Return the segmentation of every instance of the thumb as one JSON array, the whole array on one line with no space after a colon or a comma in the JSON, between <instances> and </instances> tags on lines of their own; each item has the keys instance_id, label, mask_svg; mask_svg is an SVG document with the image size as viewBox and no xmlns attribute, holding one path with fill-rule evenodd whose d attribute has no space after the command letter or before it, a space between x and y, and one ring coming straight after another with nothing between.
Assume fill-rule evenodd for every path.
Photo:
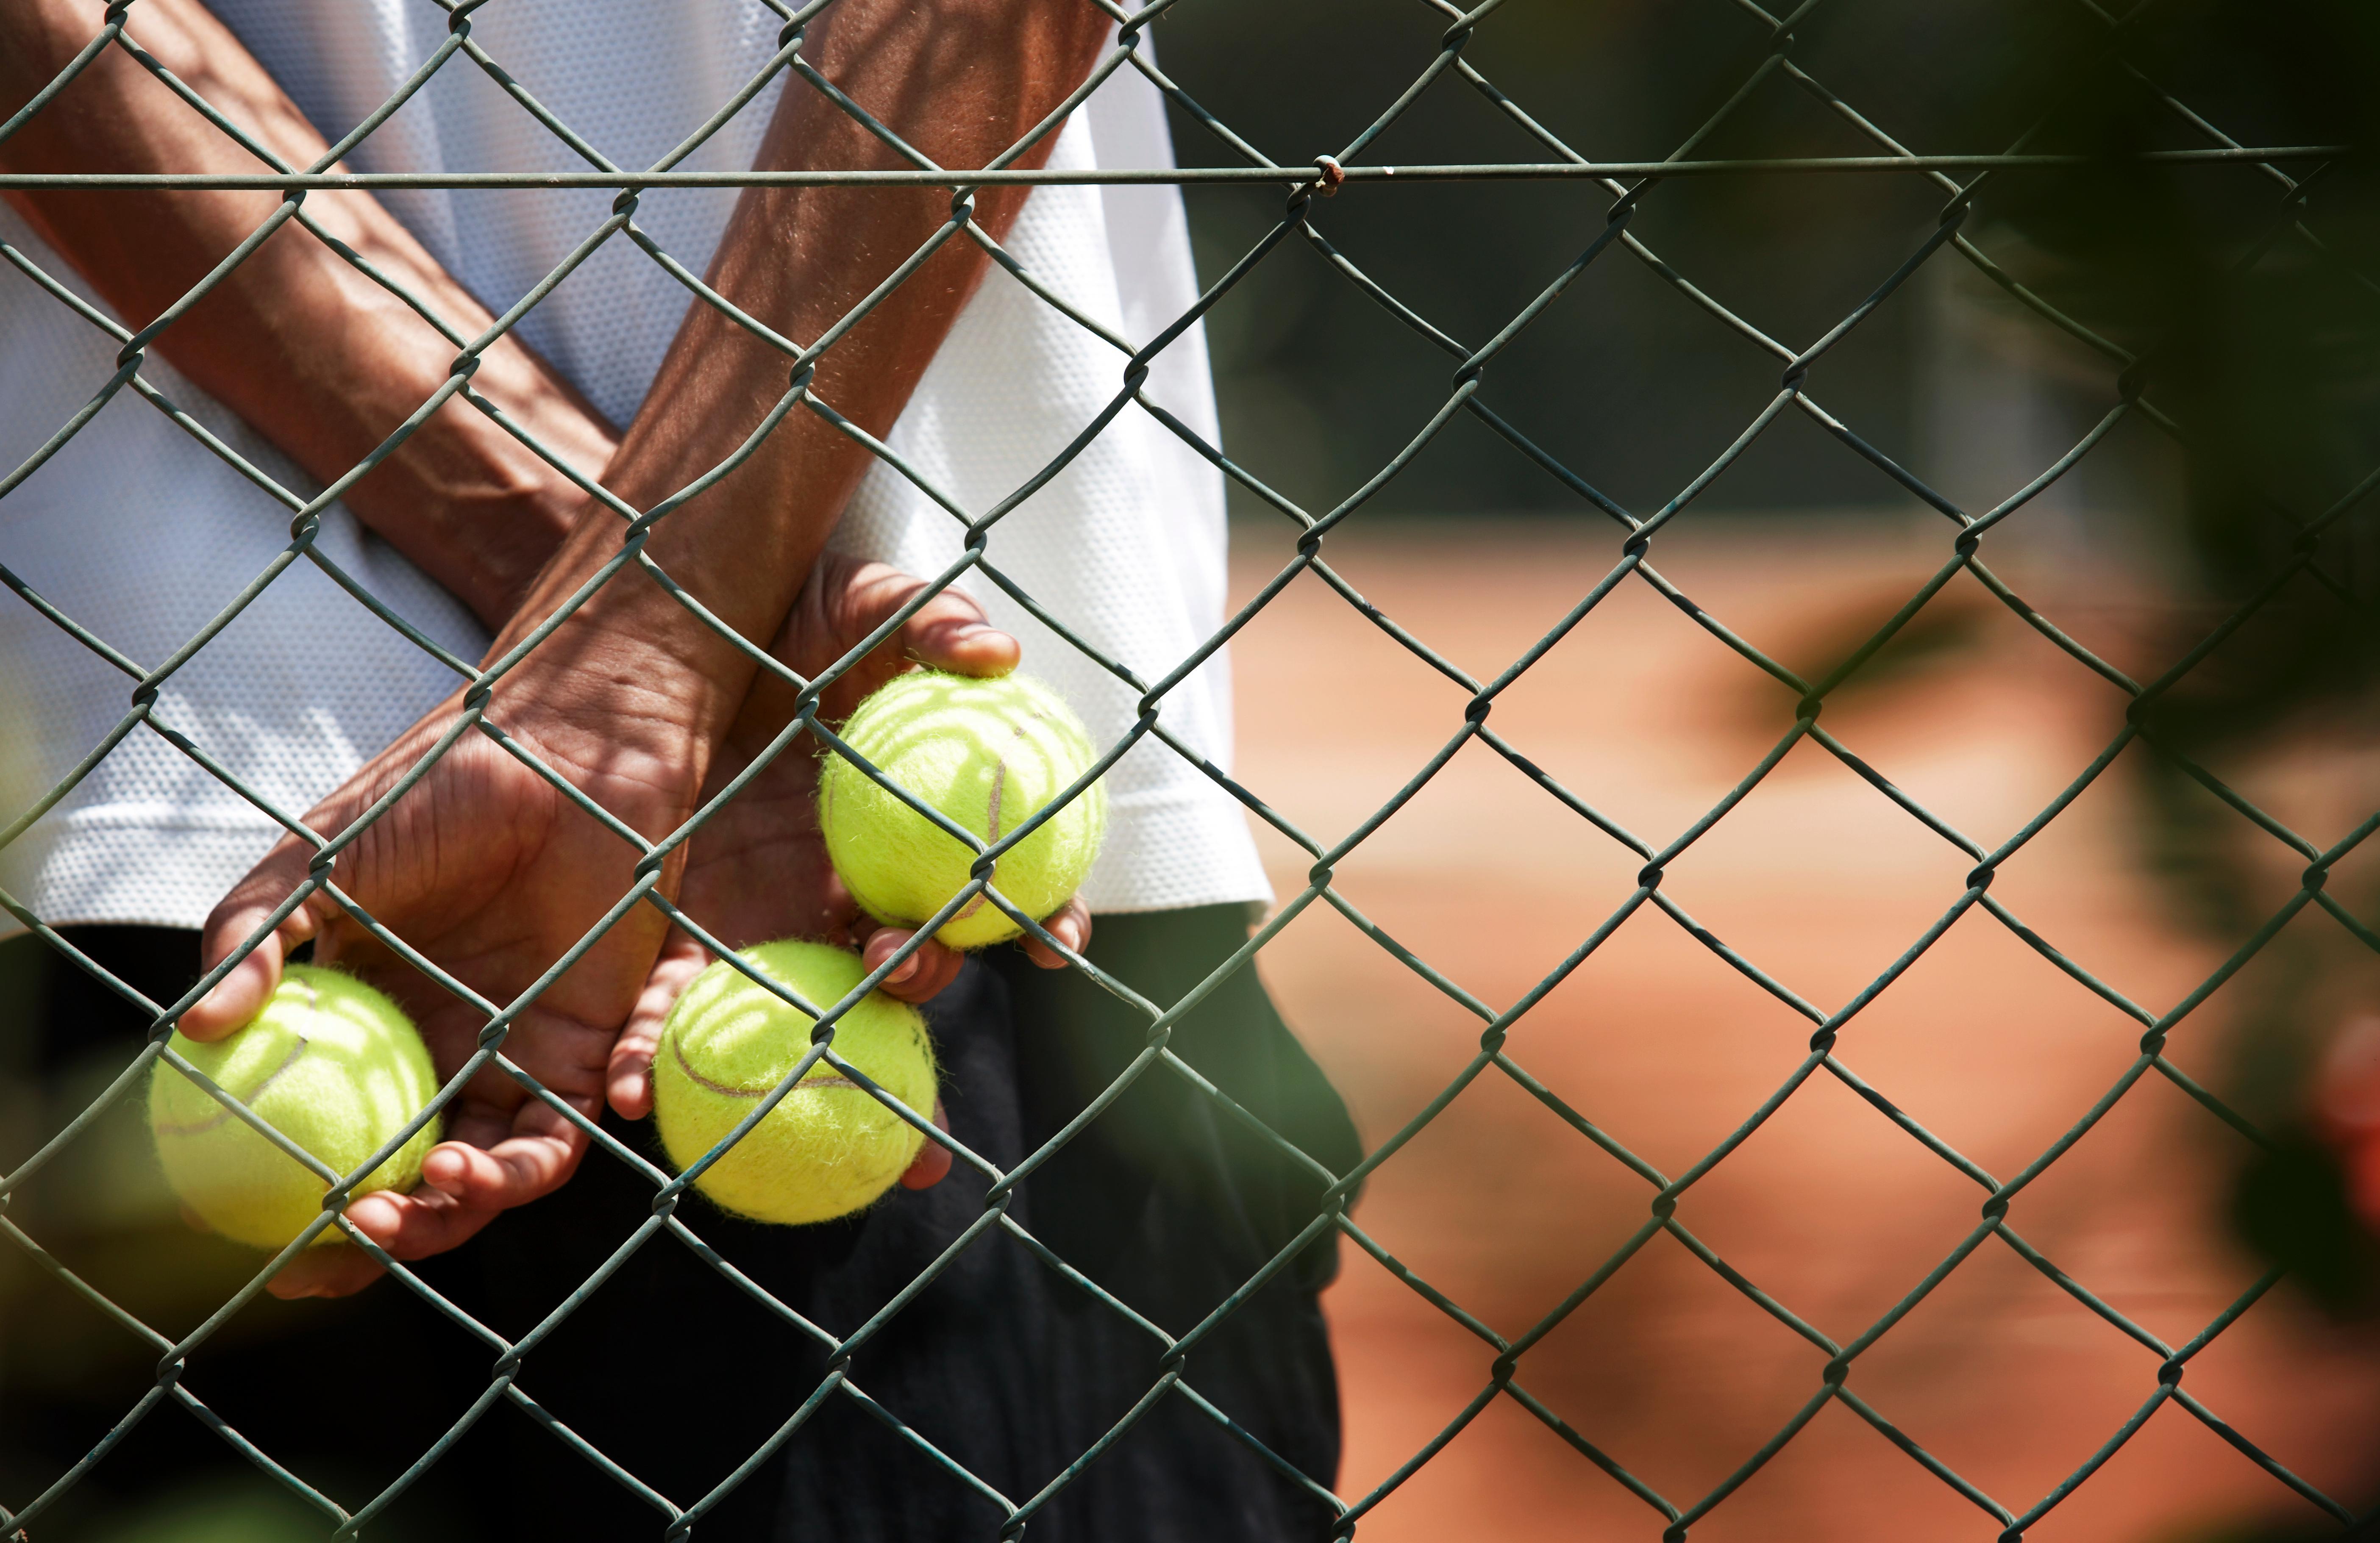
<instances>
[{"instance_id":1,"label":"thumb","mask_svg":"<svg viewBox=\"0 0 2380 1543\"><path fill-rule=\"evenodd\" d=\"M945 589L906 621L899 639L904 651L922 664L954 673L982 677L1004 676L1016 667L1022 652L1016 638L991 624L971 597L953 589Z\"/></svg>"},{"instance_id":2,"label":"thumb","mask_svg":"<svg viewBox=\"0 0 2380 1543\"><path fill-rule=\"evenodd\" d=\"M990 623L981 606L965 591L951 585L935 594L904 622L895 643L899 653L927 666L963 674L997 677L1014 669L1022 651L1015 638ZM927 581L881 562L867 562L839 574L842 587L833 600L841 612L839 632L855 643L928 587ZM820 582L833 582L839 575L830 574Z\"/></svg>"},{"instance_id":3,"label":"thumb","mask_svg":"<svg viewBox=\"0 0 2380 1543\"><path fill-rule=\"evenodd\" d=\"M253 1019L279 984L286 954L318 934L320 897L309 896L178 1020L181 1031L191 1039L204 1042L222 1038ZM201 970L211 971L249 941L285 899L309 878L311 849L286 836L211 912L201 934Z\"/></svg>"},{"instance_id":4,"label":"thumb","mask_svg":"<svg viewBox=\"0 0 2380 1543\"><path fill-rule=\"evenodd\" d=\"M681 928L673 927L643 989L610 1055L606 1077L609 1099L614 1110L625 1119L642 1118L651 1108L650 1067L659 1038L680 993L712 959L708 950Z\"/></svg>"}]
</instances>

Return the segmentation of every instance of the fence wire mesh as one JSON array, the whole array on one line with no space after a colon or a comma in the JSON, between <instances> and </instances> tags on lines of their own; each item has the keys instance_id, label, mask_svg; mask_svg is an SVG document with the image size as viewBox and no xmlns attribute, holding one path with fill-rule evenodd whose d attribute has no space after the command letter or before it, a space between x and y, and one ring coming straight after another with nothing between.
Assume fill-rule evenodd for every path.
<instances>
[{"instance_id":1,"label":"fence wire mesh","mask_svg":"<svg viewBox=\"0 0 2380 1543\"><path fill-rule=\"evenodd\" d=\"M152 1019L120 1076L0 1182L0 1228L10 1245L157 1356L154 1385L81 1460L35 1493L4 1498L0 1531L22 1537L142 1422L177 1407L319 1513L334 1537L365 1530L500 1401L572 1447L602 1479L650 1506L665 1537L685 1537L831 1400L848 1400L997 1509L999 1537L1014 1537L1162 1400L1184 1402L1321 1501L1343 1538L1497 1400L1511 1400L1645 1508L1648 1530L1679 1539L1838 1403L2014 1540L2075 1492L2155 1417L2193 1419L2343 1526L2348 1507L2281 1464L2186 1385L2195 1360L2276 1285L2277 1270L2174 1344L2098 1296L2026 1237L2024 1193L2145 1079L2160 1078L2253 1141L2253 1124L2167 1056L2170 1037L2302 910L2320 910L2367 949L2380 934L2325 889L2335 866L2380 828L2379 812L2344 833L2301 833L2157 733L2148 713L2301 575L2354 603L2326 567L2326 539L2380 481L2379 466L2295 524L2288 555L2236 610L2152 679L2135 679L2022 599L1989 561L1990 540L2130 417L2180 440L2186 430L2155 399L2158 368L2005 271L1967 232L1977 209L2010 178L2084 163L2036 148L2030 128L1998 154L1927 155L1862 114L1793 57L1794 29L1817 5L1774 16L1749 0L1713 9L1767 37L1756 62L1718 112L1659 162L1597 162L1509 97L1465 54L1501 1L1419 0L1444 24L1436 50L1416 60L1410 84L1329 154L1273 146L1279 160L1204 108L1142 46L1148 27L1178 4L1097 1L1118 29L1111 49L1062 109L980 171L936 166L842 93L803 57L804 31L836 1L767 2L782 20L776 52L690 139L650 167L620 167L597 151L473 39L479 0L426 0L447 17L446 36L401 90L310 166L289 165L142 50L132 0L115 0L84 49L48 88L0 127L1 140L47 108L79 74L114 50L140 66L253 155L252 175L9 175L8 187L272 188L285 195L276 211L196 287L135 332L79 298L22 251L0 244L17 279L38 286L119 345L116 368L30 458L0 479L6 497L127 391L226 462L290 512L287 546L205 627L163 660L134 659L1 566L0 583L131 683L115 729L0 831L0 847L21 837L135 734L156 734L310 846L310 876L263 928L177 1002L152 1002L98 965L15 897L0 897L17 922ZM946 920L979 895L1147 1019L1146 1042L1123 1075L1042 1150L1005 1171L873 1091L990 1185L981 1214L911 1286L842 1336L831 1334L734 1268L681 1202L693 1174L672 1176L573 1110L506 1055L507 1036L536 997L637 906L733 957L662 890L664 861L740 790L739 782L665 839L650 842L600 809L565 777L502 732L505 679L599 585L654 584L801 695L797 718L759 763L817 748L857 760L819 715L819 694L935 594L962 579L1000 588L1139 695L1139 718L1094 773L1146 740L1185 759L1312 860L1301 889L1207 982L1179 1001L1148 1001L1040 929L990 885L993 862L1038 820L988 845L919 807L979 854ZM766 422L816 415L923 488L965 531L965 555L857 649L815 680L737 635L690 597L645 550L650 532L760 440L674 496L643 509L575 471L472 384L479 358L602 245L633 244L682 285L784 356L790 383ZM638 879L522 996L489 1001L410 946L341 889L334 862L386 804L346 830L318 830L273 805L157 712L159 693L294 565L310 563L468 686L466 711L396 787L398 798L464 735L483 734L600 821L636 853ZM177 1018L285 916L317 894L485 1017L477 1053L447 1080L431 1108L352 1174L335 1174L248 1110L167 1046ZM455 346L445 383L350 472L310 497L276 482L200 424L142 374L150 347L284 225L315 235L392 291ZM819 359L944 242L970 242L1114 352L1112 398L1038 476L990 508L965 509L811 389ZM69 1270L6 1203L164 1061L329 1185L322 1216L210 1317L171 1338ZM281 1465L193 1392L185 1371L281 1268L326 1228L370 1253L399 1282L494 1358L486 1388L377 1494L333 1497ZM445 1297L346 1221L348 1189L485 1068L497 1067L650 1187L650 1218L619 1241L606 1262L532 1332L508 1340ZM993 536L1001 522L1124 412L1149 415L1293 530L1295 554L1196 653L1155 681L1103 656L1003 572ZM334 562L315 542L324 511L455 399L488 416L621 521L618 550L522 647L483 667L455 656ZM1275 252L1303 243L1346 283L1444 355L1445 394L1392 459L1331 508L1303 508L1143 392L1150 364ZM1037 1168L1138 1079L1178 1079L1323 1186L1323 1204L1292 1242L1188 1332L1171 1335L1038 1240L1011 1212L1011 1199ZM853 1379L852 1359L962 1252L1002 1233L1160 1350L1160 1374L1123 1418L1037 1493L1001 1493ZM1472 1058L1352 1171L1330 1172L1217 1088L1169 1044L1173 1026L1305 910L1333 910L1377 944L1384 966L1413 972L1479 1021ZM1198 1348L1236 1309L1317 1238L1336 1232L1478 1343L1477 1392L1427 1443L1364 1493L1341 1494L1268 1449L1198 1391ZM2056 798L2000 839L1961 830L1896 786L1820 723L1830 695L1951 585L1977 585L2072 661L2130 698L2114 735ZM1995 876L2127 753L2157 755L2303 863L2301 886L2209 975L2178 1001L2132 1001L1990 893ZM1375 813L1339 833L1301 829L1172 731L1167 695L1296 579L1312 575L1373 626L1469 694L1439 749ZM1497 699L1621 585L1645 585L1797 697L1792 723L1730 790L1684 830L1642 833L1598 809L1591 794L1559 783L1494 725ZM825 1351L827 1374L795 1397L776 1431L707 1494L662 1495L636 1474L636 1454L601 1450L539 1404L539 1349L599 1286L642 1249L684 1248ZM1658 913L1806 1021L1806 1056L1722 1141L1670 1173L1531 1075L1511 1038L1533 1008L1639 912ZM1823 672L1805 677L1731 631L1662 574L1659 538L1765 432L1798 414L1941 520L1939 565L1874 634ZM1643 1183L1644 1221L1524 1333L1508 1336L1441 1292L1347 1212L1366 1177L1480 1079L1507 1079ZM2113 396L2101 420L2027 483L1976 511L1955 502L1827 409L1818 380L1828 356L1925 264L1962 263L2102 361ZM1830 1007L1796 991L1702 924L1667 879L1681 858L1810 741L1973 865L1902 953L1849 999ZM1625 1445L1593 1442L1532 1392L1528 1355L1651 1242L1664 1234L1826 1360L1806 1401L1705 1493L1667 1493L1637 1474ZM1871 1083L1843 1035L1850 1023L1972 910L1986 917L2139 1026L2138 1055L2018 1171L1989 1172ZM1836 1079L1976 1189L1976 1221L1953 1248L1857 1334L1840 1340L1815 1326L1696 1234L1689 1220L1694 1189L1815 1079ZM2140 1347L2138 1404L2045 1493L1992 1494L1896 1425L1857 1390L1859 1361L1979 1249L2004 1248ZM1541 790L1548 810L1586 823L1641 863L1634 889L1528 993L1500 1007L1390 934L1334 886L1334 870L1475 741ZM1490 364L1594 262L1633 261L1779 370L1774 395L1698 475L1648 513L1610 497L1491 404ZM1326 542L1460 416L1472 417L1609 523L1609 564L1551 629L1491 678L1472 675L1372 604L1325 557ZM1800 344L1768 334L1673 267L1634 228L1638 211L1675 179L1697 175L1919 178L1940 196L1928 223L1864 298L1820 336ZM639 201L650 190L812 181L951 188L948 223L837 328L807 344L756 324L638 226ZM1195 306L1143 346L1069 307L972 218L977 189L1072 181L1275 184L1287 195L1276 224L1214 277ZM1603 228L1492 336L1458 339L1429 319L1427 297L1393 295L1330 240L1332 198L1396 199L1396 183L1519 177L1590 183L1610 199ZM322 187L589 186L618 190L610 215L498 319L469 337L344 246L305 207ZM333 168L442 70L482 72L586 163L583 173L355 175ZM2333 259L2312 223L2311 171L2342 146L2243 146L2128 62L2131 19L2079 0L2140 90L2190 137L2190 147L2143 152L2168 167L2251 167L2270 184L2267 228L2240 244L2243 268L2280 249L2317 263ZM898 154L909 171L715 174L677 172L690 155L778 78L820 94ZM1181 171L1040 173L1016 164L1102 81L1137 70L1206 138ZM1381 165L1366 158L1379 138L1433 87L1473 92L1543 151L1533 163ZM1755 92L1788 90L1809 97L1874 147L1874 154L1697 160L1696 152ZM866 1081L833 1048L832 1024L916 949L911 943L841 1003L811 1004L738 964L761 987L815 1014L823 1027L808 1055L738 1128L740 1137L820 1060Z\"/></svg>"}]
</instances>

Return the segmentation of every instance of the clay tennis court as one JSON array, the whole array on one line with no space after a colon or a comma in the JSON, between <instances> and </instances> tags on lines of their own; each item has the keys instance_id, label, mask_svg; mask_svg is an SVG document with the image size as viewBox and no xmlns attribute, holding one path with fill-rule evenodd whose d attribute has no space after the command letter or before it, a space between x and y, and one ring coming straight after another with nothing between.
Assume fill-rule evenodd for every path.
<instances>
[{"instance_id":1,"label":"clay tennis court","mask_svg":"<svg viewBox=\"0 0 2380 1543\"><path fill-rule=\"evenodd\" d=\"M2155 1388L2158 1359L1990 1240L1854 1366L1848 1387L1981 1489L2022 1513L2086 1459ZM1660 1236L1521 1361L1517 1380L1574 1428L1684 1507L1774 1436L1820 1386L1825 1356ZM1754 1111L1805 1054L1811 1027L1646 906L1512 1030L1508 1051L1548 1088L1666 1174L1680 1174ZM1859 1335L1974 1227L1982 1191L1823 1074L1682 1199L1678 1217L1752 1282L1840 1343ZM1669 871L1664 889L1708 929L1829 1012L1886 968L1960 895L1972 862L1807 742ZM1974 910L1843 1031L1840 1058L1913 1117L2004 1180L2063 1132L2135 1057L2140 1029ZM1658 848L1721 798L1791 721L1792 696L1636 582L1624 585L1498 703L1491 722L1550 774ZM1475 744L1336 869L1340 891L1400 941L1498 1010L1531 988L1631 892L1641 862ZM1643 1223L1652 1188L1491 1069L1371 1180L1355 1219L1419 1275L1509 1338L1535 1324ZM1961 580L1942 597L1956 642L1828 705L1828 728L1900 787L1988 848L2015 831L2092 760L2120 721L2122 699ZM1465 696L1307 574L1266 609L1236 644L1240 768L1249 788L1328 846L1369 815L1459 728ZM2010 1224L2088 1289L2169 1342L2188 1341L2265 1270L2227 1237L2219 1213L2242 1139L2153 1076L2015 1203ZM1933 525L1690 515L1652 561L1709 612L1789 664L1826 664L1893 611L1948 551ZM1475 676L1491 678L1553 623L1620 555L1617 536L1580 523L1360 523L1325 554L1376 606ZM1481 1024L1318 903L1260 956L1287 1015L1348 1096L1368 1144L1395 1132L1475 1054ZM2223 958L2149 876L2133 784L2111 773L2007 866L1991 891L2036 931L2137 1001L2166 1009ZM2187 1387L2264 1450L2336 1496L2363 1495L2380 1425L2380 1364L2281 1287L2189 1366ZM1369 1539L1658 1537L1664 1521L1510 1400L1499 1399L1361 1525ZM1414 1455L1488 1383L1493 1352L1352 1246L1330 1296L1349 1440L1339 1493L1361 1497ZM1834 1404L1692 1532L1694 1538L1996 1537L2001 1525ZM2027 1537L2036 1539L2195 1538L2233 1525L2323 1520L2204 1427L2170 1404ZM2149 603L2106 573L2084 583L2011 559L2005 571L2078 638L2119 661L2145 648ZM2260 977L2252 966L2176 1031L2171 1056L2217 1086L2230 1065L2226 1022ZM1282 526L1234 529L1235 605L1293 555ZM1273 885L1285 898L1304 886L1309 858L1266 832Z\"/></svg>"}]
</instances>

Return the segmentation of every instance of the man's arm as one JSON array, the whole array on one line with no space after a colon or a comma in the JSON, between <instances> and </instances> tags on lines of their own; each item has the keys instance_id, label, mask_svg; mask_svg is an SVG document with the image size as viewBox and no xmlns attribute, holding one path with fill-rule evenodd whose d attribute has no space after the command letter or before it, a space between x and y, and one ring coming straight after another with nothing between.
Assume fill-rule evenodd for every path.
<instances>
[{"instance_id":1,"label":"man's arm","mask_svg":"<svg viewBox=\"0 0 2380 1543\"><path fill-rule=\"evenodd\" d=\"M841 0L812 26L807 57L840 89L941 166L977 168L1010 148L1083 81L1099 56L1111 23L1087 0ZM872 456L808 410L795 408L744 466L656 526L647 553L715 613L757 645L773 636ZM824 333L947 223L951 195L936 188L840 187L748 188L739 201L707 276L712 287L783 337L806 344ZM688 314L604 481L631 506L646 510L724 461L786 392L789 359L711 307L698 303ZM971 240L953 237L823 356L810 389L874 436L887 435L989 263ZM566 652L580 639L634 640L682 697L677 725L694 743L715 743L743 700L754 666L654 585L612 584L555 638ZM906 163L812 88L790 79L757 160L766 169L891 168ZM503 642L525 635L620 547L617 517L590 508ZM1010 186L978 194L976 220L996 237L1006 234L1030 190ZM1043 164L1054 133L1019 163Z\"/></svg>"},{"instance_id":2,"label":"man's arm","mask_svg":"<svg viewBox=\"0 0 2380 1543\"><path fill-rule=\"evenodd\" d=\"M378 919L489 1001L510 1006L637 884L638 852L483 736L470 732L340 854L335 880ZM754 665L641 574L625 571L516 665L495 690L488 717L614 817L652 840L683 824L746 700ZM823 73L941 165L980 167L1061 104L1097 63L1110 23L1087 0L841 0L813 27L808 54ZM647 550L680 584L756 645L775 638L870 457L832 427L797 409L738 470L656 525ZM930 189L843 187L747 189L712 264L710 281L739 307L793 340L815 340L941 227L950 195ZM364 1196L348 1220L399 1259L439 1252L565 1180L586 1144L575 1126L492 1070L468 1084L415 1194ZM784 392L789 360L698 304L680 332L605 481L632 505L647 509L732 455ZM668 930L658 911L638 905L516 1018L503 1051L584 1115L601 1107L606 1063ZM877 436L888 432L984 271L987 259L964 237L950 242L828 353L813 385L822 398ZM474 1047L483 1017L393 958L322 894L306 900L181 1021L194 1036L215 1038L249 1018L277 980L284 950L300 941L375 978L410 1007L449 1070ZM762 165L788 169L895 164L889 151L813 90L790 82L767 137ZM288 839L224 900L207 925L203 957L212 967L242 945L308 877L310 847ZM501 658L620 548L621 521L590 506L489 657ZM459 693L312 814L316 830L342 830L392 789L467 707ZM364 1284L371 1268L354 1257L303 1260L275 1290L338 1293ZM1025 189L986 194L978 218L997 235L1012 224ZM663 893L675 889L682 850L659 875Z\"/></svg>"},{"instance_id":3,"label":"man's arm","mask_svg":"<svg viewBox=\"0 0 2380 1543\"><path fill-rule=\"evenodd\" d=\"M291 221L158 338L155 349L315 477L331 482L359 462L445 380L458 350L403 303ZM562 542L585 499L574 485L475 408L452 400L344 498L355 514L468 604L492 631L511 618L528 585ZM8 192L8 200L136 332L175 303L282 204L277 192L109 190ZM0 149L0 169L15 172L257 172L261 163L119 49L111 47ZM158 61L258 141L300 168L320 159L327 143L241 44L198 0L140 0L129 33ZM601 475L615 435L565 380L510 336L485 351L473 385L586 476ZM313 190L304 211L468 339L493 319L369 193ZM11 0L0 8L0 118L13 113L52 79L103 26L94 0Z\"/></svg>"}]
</instances>

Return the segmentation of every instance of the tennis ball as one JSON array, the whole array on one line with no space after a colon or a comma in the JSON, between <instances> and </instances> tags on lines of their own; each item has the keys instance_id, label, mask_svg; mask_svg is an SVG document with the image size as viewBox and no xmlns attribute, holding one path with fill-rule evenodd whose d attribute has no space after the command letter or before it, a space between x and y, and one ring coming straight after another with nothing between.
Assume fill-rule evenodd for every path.
<instances>
[{"instance_id":1,"label":"tennis ball","mask_svg":"<svg viewBox=\"0 0 2380 1543\"><path fill-rule=\"evenodd\" d=\"M326 968L291 964L255 1019L220 1041L200 1043L176 1031L170 1047L283 1135L342 1175L354 1170L425 1107L440 1086L426 1047L410 1021L388 997L355 978ZM167 1181L186 1205L219 1235L260 1248L279 1250L320 1214L328 1185L174 1067L160 1061L153 1069L149 1092L150 1121ZM423 1157L440 1138L434 1118L350 1191L410 1190L419 1183ZM344 1241L334 1226L316 1236L317 1246Z\"/></svg>"},{"instance_id":2,"label":"tennis ball","mask_svg":"<svg viewBox=\"0 0 2380 1543\"><path fill-rule=\"evenodd\" d=\"M1097 757L1089 734L1061 697L1048 686L1020 674L986 680L923 669L897 677L866 700L841 731L844 740L894 783L989 844L1031 817L1088 769ZM886 924L917 925L931 918L967 881L976 854L880 786L841 755L830 752L820 782L820 821L830 859L860 906ZM1097 856L1107 825L1104 782L1096 782L997 862L992 882L1005 898L1037 921L1055 912L1079 887ZM979 894L939 929L937 939L953 948L975 948L1013 937L1022 929Z\"/></svg>"},{"instance_id":3,"label":"tennis ball","mask_svg":"<svg viewBox=\"0 0 2380 1543\"><path fill-rule=\"evenodd\" d=\"M795 1224L832 1220L865 1209L885 1192L916 1158L925 1137L822 1057L762 1120L696 1180L696 1187L729 1212L760 1222ZM652 1072L654 1115L664 1149L680 1171L692 1164L729 1134L808 1052L815 1021L719 960L697 976L675 1003L657 1044ZM937 1084L935 1063L924 1022L914 1007L873 991L836 1021L832 1046L839 1055L914 1111L931 1113ZM868 973L859 955L824 944L783 941L742 950L737 958L824 1010L848 995Z\"/></svg>"}]
</instances>

